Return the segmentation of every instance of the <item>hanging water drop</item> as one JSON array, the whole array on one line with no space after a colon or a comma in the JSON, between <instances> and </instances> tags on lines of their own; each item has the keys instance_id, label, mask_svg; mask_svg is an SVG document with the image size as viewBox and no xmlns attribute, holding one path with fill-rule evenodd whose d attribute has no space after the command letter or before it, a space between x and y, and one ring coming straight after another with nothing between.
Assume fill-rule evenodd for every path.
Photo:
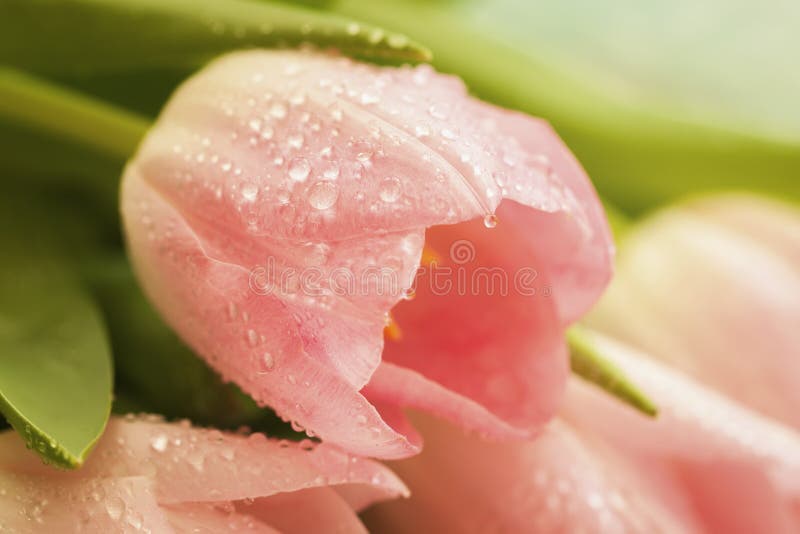
<instances>
[{"instance_id":1,"label":"hanging water drop","mask_svg":"<svg viewBox=\"0 0 800 534\"><path fill-rule=\"evenodd\" d=\"M485 227L490 229L496 227L498 223L498 218L496 214L492 213L485 215L483 222Z\"/></svg>"}]
</instances>

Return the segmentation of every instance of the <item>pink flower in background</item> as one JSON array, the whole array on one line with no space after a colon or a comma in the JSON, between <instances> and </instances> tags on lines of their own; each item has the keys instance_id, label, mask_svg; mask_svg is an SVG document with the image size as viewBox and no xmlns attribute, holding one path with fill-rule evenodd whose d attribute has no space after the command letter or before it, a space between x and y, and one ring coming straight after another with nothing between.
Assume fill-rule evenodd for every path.
<instances>
[{"instance_id":1,"label":"pink flower in background","mask_svg":"<svg viewBox=\"0 0 800 534\"><path fill-rule=\"evenodd\" d=\"M653 398L661 410L657 419L648 418L576 378L569 384L564 411L534 441L497 443L484 440L427 417L419 425L427 445L419 456L390 464L411 488L411 499L377 505L366 514L366 525L377 532L403 533L452 531L456 532L629 533L792 533L800 530L800 436L794 430L767 419L620 344L595 335L595 345Z\"/></svg>"},{"instance_id":2,"label":"pink flower in background","mask_svg":"<svg viewBox=\"0 0 800 534\"><path fill-rule=\"evenodd\" d=\"M302 443L269 440L261 434L237 435L193 428L186 424L167 424L154 419L118 419L113 419L89 461L77 472L64 472L45 465L24 446L22 438L10 431L0 434L0 525L3 531L19 533L54 532L84 532L91 533L146 532L158 533L219 532L285 533L326 532L359 533L366 532L356 513L375 502L408 494L404 484L387 469L375 462L350 456L324 444Z\"/></svg>"},{"instance_id":3,"label":"pink flower in background","mask_svg":"<svg viewBox=\"0 0 800 534\"><path fill-rule=\"evenodd\" d=\"M765 417L739 403L736 396L726 397L634 350L598 335L593 338L597 347L632 380L651 396L659 408L658 418L649 419L610 399L604 394L576 380L568 388L563 416L578 429L601 437L627 458L641 473L680 496L680 506L692 511L707 532L743 533L764 532L789 534L800 530L800 435L792 428ZM758 383L753 386L767 388L768 384Z\"/></svg>"},{"instance_id":4,"label":"pink flower in background","mask_svg":"<svg viewBox=\"0 0 800 534\"><path fill-rule=\"evenodd\" d=\"M618 275L588 320L595 328L643 349L722 392L771 417L800 429L800 212L779 202L742 194L730 194L693 200L658 213L639 225L624 241L617 266Z\"/></svg>"},{"instance_id":5,"label":"pink flower in background","mask_svg":"<svg viewBox=\"0 0 800 534\"><path fill-rule=\"evenodd\" d=\"M254 398L315 435L355 453L388 458L405 457L419 451L418 437L402 416L402 407L419 407L491 436L529 436L554 414L569 371L562 331L593 304L610 276L610 238L599 202L583 170L545 122L488 105L468 96L460 80L440 75L428 67L381 68L321 54L255 51L232 54L214 62L179 88L124 173L122 207L130 253L142 286L169 324L226 379L235 382ZM390 310L396 324L384 345L384 330ZM424 249L430 271L417 277ZM501 289L485 289L498 276Z\"/></svg>"}]
</instances>

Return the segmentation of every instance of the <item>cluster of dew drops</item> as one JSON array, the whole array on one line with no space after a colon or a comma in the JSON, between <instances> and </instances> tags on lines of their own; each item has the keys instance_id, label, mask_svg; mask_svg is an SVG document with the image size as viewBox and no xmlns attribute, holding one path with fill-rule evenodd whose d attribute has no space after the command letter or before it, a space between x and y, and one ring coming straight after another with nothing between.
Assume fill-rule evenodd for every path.
<instances>
[{"instance_id":1,"label":"cluster of dew drops","mask_svg":"<svg viewBox=\"0 0 800 534\"><path fill-rule=\"evenodd\" d=\"M485 214L484 223L489 229L497 226L496 204L510 193L507 176L512 173L529 173L530 180L513 180L512 193L552 210L569 205L568 191L558 192L559 181L553 174L547 155L526 153L515 139L500 133L490 118L469 122L460 117L472 112L475 105L466 99L461 81L436 74L428 65L381 70L338 57L331 59L305 50L310 60L287 53L277 80L274 72L266 73L255 67L246 80L237 80L233 90L221 90L215 103L231 128L195 135L193 140L173 145L173 151L195 166L199 176L212 176L205 184L217 199L227 198L247 222L252 233L268 234L280 220L299 234L336 219L336 207L344 198L369 214L391 214L393 210L407 218L414 202L428 203L431 210L445 214L444 223L456 222L464 215L433 188L446 180L445 174L458 175ZM384 171L380 161L403 143L423 149L421 167L431 167L431 182L423 191L408 178ZM360 120L364 136L342 133ZM194 173L189 167L183 178L190 182ZM448 100L454 90L463 93Z\"/></svg>"}]
</instances>

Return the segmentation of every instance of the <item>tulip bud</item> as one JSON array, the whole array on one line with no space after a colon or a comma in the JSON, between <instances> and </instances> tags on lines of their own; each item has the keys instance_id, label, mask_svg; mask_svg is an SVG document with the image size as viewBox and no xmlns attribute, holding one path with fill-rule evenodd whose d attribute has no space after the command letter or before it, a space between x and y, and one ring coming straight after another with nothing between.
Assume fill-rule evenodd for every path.
<instances>
[{"instance_id":1,"label":"tulip bud","mask_svg":"<svg viewBox=\"0 0 800 534\"><path fill-rule=\"evenodd\" d=\"M777 202L744 195L727 195L699 199L666 209L644 222L625 239L618 262L616 279L589 319L593 326L652 354L740 401L786 423L800 427L800 227L800 214L792 207Z\"/></svg>"},{"instance_id":2,"label":"tulip bud","mask_svg":"<svg viewBox=\"0 0 800 534\"><path fill-rule=\"evenodd\" d=\"M462 425L491 435L529 435L553 414L568 371L562 330L591 306L609 276L610 239L599 201L582 169L545 122L490 106L468 96L461 81L435 73L430 67L376 67L333 56L310 53L250 51L222 57L179 88L123 174L122 209L130 253L143 289L172 328L226 378L300 428L360 454L395 458L415 453L419 445L399 408L414 405L458 421ZM398 328L384 345L384 331L390 311ZM424 273L418 271L423 257L432 258Z\"/></svg>"}]
</instances>

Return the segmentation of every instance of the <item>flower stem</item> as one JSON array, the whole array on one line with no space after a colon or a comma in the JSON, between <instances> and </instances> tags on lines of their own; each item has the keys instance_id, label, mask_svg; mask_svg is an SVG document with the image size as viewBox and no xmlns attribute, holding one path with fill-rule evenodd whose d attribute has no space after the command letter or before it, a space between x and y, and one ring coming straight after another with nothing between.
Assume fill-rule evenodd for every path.
<instances>
[{"instance_id":1,"label":"flower stem","mask_svg":"<svg viewBox=\"0 0 800 534\"><path fill-rule=\"evenodd\" d=\"M131 156L150 125L150 121L146 118L124 109L11 68L0 67L0 117L30 126L37 130L72 140L106 154L125 160Z\"/></svg>"}]
</instances>

